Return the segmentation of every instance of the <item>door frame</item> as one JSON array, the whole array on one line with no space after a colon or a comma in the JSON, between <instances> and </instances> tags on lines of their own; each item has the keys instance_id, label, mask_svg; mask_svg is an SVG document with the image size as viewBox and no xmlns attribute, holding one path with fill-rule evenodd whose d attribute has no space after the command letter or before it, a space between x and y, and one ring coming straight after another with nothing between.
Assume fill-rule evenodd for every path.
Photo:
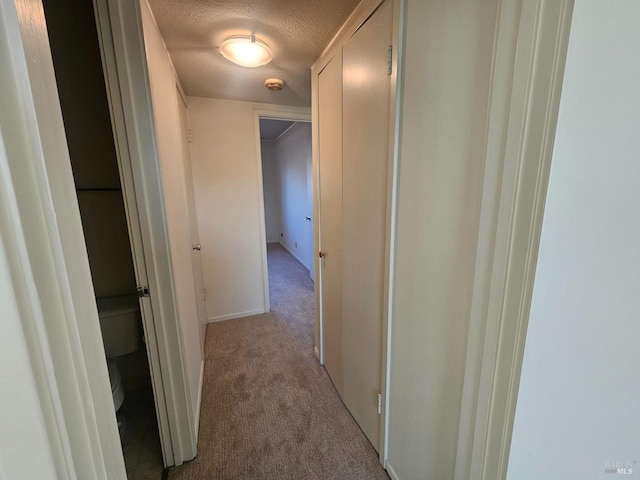
<instances>
[{"instance_id":1,"label":"door frame","mask_svg":"<svg viewBox=\"0 0 640 480\"><path fill-rule=\"evenodd\" d=\"M266 234L265 206L264 205L264 183L262 169L262 153L260 133L260 119L285 120L285 121L304 122L308 123L312 121L312 116L310 110L306 108L273 105L273 109L254 109L254 134L256 143L257 161L257 168L259 212L260 248L262 260L263 280L263 308L266 313L270 312L270 299ZM317 268L314 272L314 277L317 273ZM314 237L315 235L315 224L314 226Z\"/></svg>"},{"instance_id":2,"label":"door frame","mask_svg":"<svg viewBox=\"0 0 640 480\"><path fill-rule=\"evenodd\" d=\"M165 466L179 465L195 457L197 449L197 439L194 424L194 413L190 408L190 394L172 270L161 174L159 165L149 79L143 35L140 5L139 1L113 0L94 0L94 8L115 140L138 282L147 280L151 296L142 300L143 320Z\"/></svg>"},{"instance_id":3,"label":"door frame","mask_svg":"<svg viewBox=\"0 0 640 480\"><path fill-rule=\"evenodd\" d=\"M33 400L41 409L39 420L48 434L39 442L34 442L34 456L50 454L57 478L125 479L126 475L87 254L73 178L42 3L31 0L16 0L0 4L0 50L11 55L2 55L3 80L0 84L2 134L0 138L0 190L2 199L0 211L1 248L8 264L19 316L22 338L29 353L31 378L25 378L25 383L33 383L37 391Z\"/></svg>"},{"instance_id":4,"label":"door frame","mask_svg":"<svg viewBox=\"0 0 640 480\"><path fill-rule=\"evenodd\" d=\"M320 182L318 112L319 103L318 90L319 83L318 76L337 52L375 12L384 1L391 1L393 6L392 45L393 50L390 80L387 191L386 222L383 299L381 378L382 411L380 420L379 461L386 468L388 453L388 436L389 414L391 342L395 253L399 144L402 86L404 21L406 0L363 0L355 9L313 65L312 70L313 154L314 194L314 212L315 252L322 251L320 232ZM316 274L315 290L316 302L316 327L319 334L316 340L316 351L320 364L324 365L324 342L322 310L320 306L322 302L321 274L318 255L314 255Z\"/></svg>"},{"instance_id":5,"label":"door frame","mask_svg":"<svg viewBox=\"0 0 640 480\"><path fill-rule=\"evenodd\" d=\"M454 479L459 480L473 479L490 480L506 478L514 419L545 203L559 107L574 0L520 0L500 2L495 36L480 220L460 417Z\"/></svg>"}]
</instances>

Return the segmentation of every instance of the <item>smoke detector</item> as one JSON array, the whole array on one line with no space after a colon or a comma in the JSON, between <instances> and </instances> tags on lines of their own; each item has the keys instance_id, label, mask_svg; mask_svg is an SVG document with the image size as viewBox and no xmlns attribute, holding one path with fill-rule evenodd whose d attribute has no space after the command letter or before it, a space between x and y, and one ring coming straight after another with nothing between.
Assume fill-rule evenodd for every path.
<instances>
[{"instance_id":1,"label":"smoke detector","mask_svg":"<svg viewBox=\"0 0 640 480\"><path fill-rule=\"evenodd\" d=\"M276 78L267 78L264 83L265 87L271 91L279 91L283 89L284 84L283 80Z\"/></svg>"}]
</instances>

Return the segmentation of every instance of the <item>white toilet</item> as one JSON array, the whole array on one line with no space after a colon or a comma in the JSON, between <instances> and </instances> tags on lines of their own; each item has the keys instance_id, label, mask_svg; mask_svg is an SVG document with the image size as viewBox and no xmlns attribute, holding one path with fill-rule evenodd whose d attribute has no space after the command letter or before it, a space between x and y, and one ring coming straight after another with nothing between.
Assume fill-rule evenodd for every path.
<instances>
[{"instance_id":1,"label":"white toilet","mask_svg":"<svg viewBox=\"0 0 640 480\"><path fill-rule=\"evenodd\" d=\"M117 412L124 401L124 389L115 358L135 352L140 347L140 317L138 296L134 295L98 299L97 303L103 340L108 366L109 376L115 408Z\"/></svg>"}]
</instances>

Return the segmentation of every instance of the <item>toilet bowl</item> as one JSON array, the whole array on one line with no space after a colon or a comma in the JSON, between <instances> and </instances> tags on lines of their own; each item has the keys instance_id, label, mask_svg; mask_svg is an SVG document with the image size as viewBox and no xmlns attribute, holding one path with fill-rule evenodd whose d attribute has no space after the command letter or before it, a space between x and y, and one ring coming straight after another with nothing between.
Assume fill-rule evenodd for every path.
<instances>
[{"instance_id":1,"label":"toilet bowl","mask_svg":"<svg viewBox=\"0 0 640 480\"><path fill-rule=\"evenodd\" d=\"M97 299L97 303L101 329L107 362L111 387L115 409L118 411L124 400L125 394L121 376L116 361L118 357L135 352L140 346L140 333L139 322L140 314L138 296L132 295Z\"/></svg>"},{"instance_id":2,"label":"toilet bowl","mask_svg":"<svg viewBox=\"0 0 640 480\"><path fill-rule=\"evenodd\" d=\"M107 362L109 377L114 404L116 412L119 410L124 400L124 390L121 377L120 372L114 360Z\"/></svg>"}]
</instances>

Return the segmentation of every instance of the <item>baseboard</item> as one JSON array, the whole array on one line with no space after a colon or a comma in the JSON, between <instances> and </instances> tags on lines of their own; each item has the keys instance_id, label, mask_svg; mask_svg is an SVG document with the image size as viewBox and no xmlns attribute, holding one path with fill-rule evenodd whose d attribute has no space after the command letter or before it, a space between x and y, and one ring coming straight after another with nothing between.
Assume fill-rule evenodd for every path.
<instances>
[{"instance_id":1,"label":"baseboard","mask_svg":"<svg viewBox=\"0 0 640 480\"><path fill-rule=\"evenodd\" d=\"M320 356L318 348L315 345L314 347L314 351L315 355L320 362Z\"/></svg>"},{"instance_id":2,"label":"baseboard","mask_svg":"<svg viewBox=\"0 0 640 480\"><path fill-rule=\"evenodd\" d=\"M201 368L200 373L198 393L198 399L196 407L196 411L194 417L194 426L196 438L197 443L200 421L200 415L202 400L202 395L204 375L204 359L201 363Z\"/></svg>"},{"instance_id":3,"label":"baseboard","mask_svg":"<svg viewBox=\"0 0 640 480\"><path fill-rule=\"evenodd\" d=\"M303 267L309 271L311 271L309 269L297 254L291 249L288 246L281 242L278 243L293 256Z\"/></svg>"},{"instance_id":4,"label":"baseboard","mask_svg":"<svg viewBox=\"0 0 640 480\"><path fill-rule=\"evenodd\" d=\"M389 476L392 480L400 480L400 478L392 466L388 461L386 470Z\"/></svg>"},{"instance_id":5,"label":"baseboard","mask_svg":"<svg viewBox=\"0 0 640 480\"><path fill-rule=\"evenodd\" d=\"M208 323L212 323L229 320L240 318L257 315L266 313L263 307L262 309L258 309L230 314L214 317L208 317Z\"/></svg>"}]
</instances>

